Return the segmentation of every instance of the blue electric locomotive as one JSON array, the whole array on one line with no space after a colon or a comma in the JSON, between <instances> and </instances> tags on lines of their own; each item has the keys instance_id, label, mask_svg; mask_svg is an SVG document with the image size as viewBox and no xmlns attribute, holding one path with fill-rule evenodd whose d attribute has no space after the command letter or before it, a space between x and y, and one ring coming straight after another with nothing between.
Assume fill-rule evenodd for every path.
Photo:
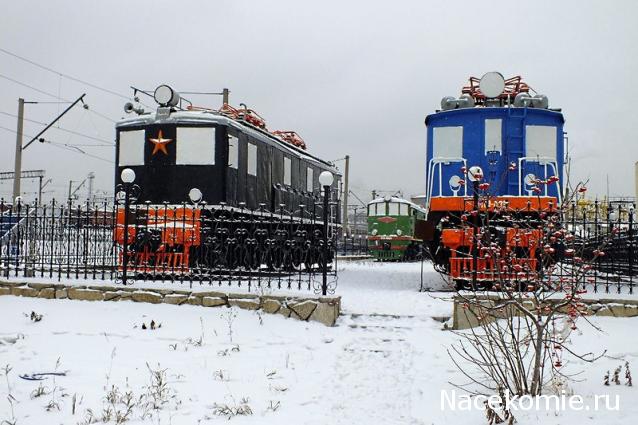
<instances>
[{"instance_id":1,"label":"blue electric locomotive","mask_svg":"<svg viewBox=\"0 0 638 425\"><path fill-rule=\"evenodd\" d=\"M472 77L459 98L445 97L441 103L441 109L426 117L427 134L426 201L428 232L426 239L436 264L458 281L476 279L477 266L482 278L487 281L492 280L498 271L496 265L489 261L469 261L466 254L473 249L473 239L462 225L462 219L469 212L476 209L473 199L479 180L482 188L489 188L488 203L481 205L481 210L490 215L495 206L533 218L556 210L562 199L562 178L564 163L564 118L560 109L549 109L547 96L537 94L518 76L505 80L500 73L486 73L481 79ZM535 253L540 234L521 239L514 229L505 226L489 230L497 234L505 249L510 244L525 245L527 258L520 259L529 268L537 268Z\"/></svg>"}]
</instances>

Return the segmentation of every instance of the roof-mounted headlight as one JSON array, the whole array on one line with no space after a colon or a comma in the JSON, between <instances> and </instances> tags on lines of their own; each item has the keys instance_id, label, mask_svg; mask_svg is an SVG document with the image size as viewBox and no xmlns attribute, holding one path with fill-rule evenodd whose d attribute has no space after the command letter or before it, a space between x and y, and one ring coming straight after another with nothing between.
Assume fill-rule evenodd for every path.
<instances>
[{"instance_id":1,"label":"roof-mounted headlight","mask_svg":"<svg viewBox=\"0 0 638 425\"><path fill-rule=\"evenodd\" d=\"M154 94L154 98L159 105L164 106L177 106L180 100L180 96L178 92L174 91L170 86L166 85L159 85L155 90Z\"/></svg>"}]
</instances>

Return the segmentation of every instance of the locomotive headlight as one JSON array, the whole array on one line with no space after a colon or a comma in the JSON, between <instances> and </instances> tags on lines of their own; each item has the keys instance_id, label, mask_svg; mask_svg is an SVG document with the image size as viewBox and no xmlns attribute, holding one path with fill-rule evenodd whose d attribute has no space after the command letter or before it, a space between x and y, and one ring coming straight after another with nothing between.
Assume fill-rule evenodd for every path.
<instances>
[{"instance_id":1,"label":"locomotive headlight","mask_svg":"<svg viewBox=\"0 0 638 425\"><path fill-rule=\"evenodd\" d=\"M378 231L377 229L373 229L371 233L373 236L376 235L377 235Z\"/></svg>"},{"instance_id":2,"label":"locomotive headlight","mask_svg":"<svg viewBox=\"0 0 638 425\"><path fill-rule=\"evenodd\" d=\"M399 236L403 235L401 234L403 233L401 229L397 229L396 234Z\"/></svg>"},{"instance_id":3,"label":"locomotive headlight","mask_svg":"<svg viewBox=\"0 0 638 425\"><path fill-rule=\"evenodd\" d=\"M480 166L473 166L469 168L468 173L468 179L473 182L482 180L483 178L483 172Z\"/></svg>"},{"instance_id":4,"label":"locomotive headlight","mask_svg":"<svg viewBox=\"0 0 638 425\"><path fill-rule=\"evenodd\" d=\"M159 105L163 106L176 106L179 102L181 96L168 85L159 85L155 90L154 94L154 98Z\"/></svg>"}]
</instances>

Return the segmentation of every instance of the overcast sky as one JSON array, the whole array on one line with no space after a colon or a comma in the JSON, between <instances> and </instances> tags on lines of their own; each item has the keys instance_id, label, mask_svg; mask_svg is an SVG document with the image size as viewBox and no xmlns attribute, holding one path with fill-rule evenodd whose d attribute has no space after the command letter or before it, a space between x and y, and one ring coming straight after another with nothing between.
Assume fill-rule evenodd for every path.
<instances>
[{"instance_id":1,"label":"overcast sky","mask_svg":"<svg viewBox=\"0 0 638 425\"><path fill-rule=\"evenodd\" d=\"M611 195L634 195L633 166L637 158L635 102L638 97L638 24L638 1L392 1L150 1L3 1L0 47L42 65L128 97L130 84L147 90L165 82L182 91L218 91L228 86L233 104L245 102L266 118L269 129L294 129L304 137L311 152L330 161L351 154L352 188L366 201L370 190L401 190L407 195L425 192L425 116L439 107L441 97L459 94L468 77L498 70L507 77L520 74L538 92L548 95L551 107L563 107L573 160L573 179L590 179L590 193L605 194L608 174ZM65 196L69 180L82 181L90 171L96 171L96 189L112 190L114 164L61 148L60 144L108 146L77 146L85 152L111 161L113 157L114 122L122 117L125 99L65 78L0 52L0 126L15 130L18 96L31 101L56 101L51 97L9 81L6 77L69 100L84 93L93 113L78 108L63 118L59 126L102 140L88 139L54 128L44 136L58 145L35 143L24 151L23 169L45 169L57 196ZM13 171L15 134L0 127L0 170ZM50 121L65 104L26 105L25 118L42 122ZM219 98L191 96L197 105L219 106ZM0 197L11 195L11 180L0 182ZM35 135L43 126L26 121L25 134ZM35 191L35 184L24 183L24 191Z\"/></svg>"}]
</instances>

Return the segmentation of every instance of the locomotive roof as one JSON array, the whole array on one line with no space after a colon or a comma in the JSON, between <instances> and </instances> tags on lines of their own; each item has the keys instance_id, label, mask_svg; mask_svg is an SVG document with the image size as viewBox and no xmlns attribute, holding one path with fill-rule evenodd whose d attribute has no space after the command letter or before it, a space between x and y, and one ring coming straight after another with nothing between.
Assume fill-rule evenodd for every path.
<instances>
[{"instance_id":1,"label":"locomotive roof","mask_svg":"<svg viewBox=\"0 0 638 425\"><path fill-rule=\"evenodd\" d=\"M369 202L368 205L379 203L391 202L398 203L408 204L409 205L413 208L425 213L426 211L424 208L408 200L402 198L394 197L379 197Z\"/></svg>"},{"instance_id":2,"label":"locomotive roof","mask_svg":"<svg viewBox=\"0 0 638 425\"><path fill-rule=\"evenodd\" d=\"M535 111L532 113L553 115L559 117L564 124L564 117L561 110L551 109L532 108L508 107L509 106L499 107L495 106L493 107L480 107L464 108L445 110L438 110L435 112L426 116L425 120L425 124L428 125L431 117L446 115L463 114L467 114L469 110L477 113L490 114L494 113L499 114L507 113L508 110L522 110L527 109L527 111Z\"/></svg>"},{"instance_id":3,"label":"locomotive roof","mask_svg":"<svg viewBox=\"0 0 638 425\"><path fill-rule=\"evenodd\" d=\"M150 113L123 119L116 124L117 129L144 125L157 124L174 124L178 123L199 124L220 124L233 127L243 132L265 141L276 144L296 156L308 160L318 162L325 166L329 167L331 172L336 175L340 176L342 175L333 164L325 160L319 158L289 143L283 141L269 133L251 125L227 117L214 111L204 110L196 111L180 111L172 112L167 118L157 118L157 113Z\"/></svg>"}]
</instances>

